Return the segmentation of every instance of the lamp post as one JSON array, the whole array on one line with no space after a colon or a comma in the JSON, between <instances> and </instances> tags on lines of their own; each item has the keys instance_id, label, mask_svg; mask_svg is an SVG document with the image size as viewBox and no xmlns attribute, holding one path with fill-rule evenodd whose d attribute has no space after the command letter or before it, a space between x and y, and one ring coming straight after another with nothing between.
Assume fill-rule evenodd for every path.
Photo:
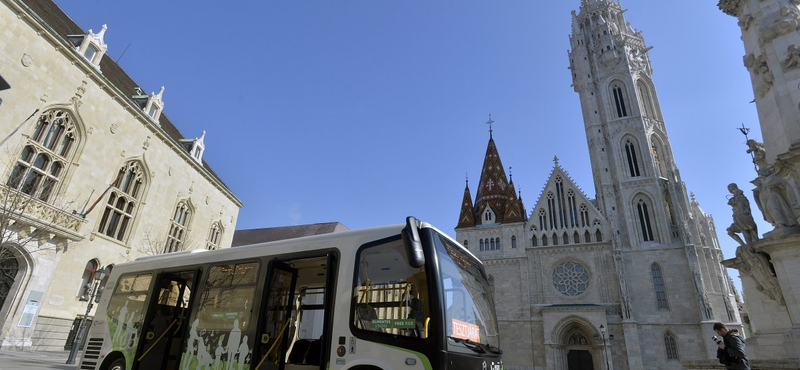
<instances>
[{"instance_id":1,"label":"lamp post","mask_svg":"<svg viewBox=\"0 0 800 370\"><path fill-rule=\"evenodd\" d=\"M603 350L604 356L606 363L606 370L609 370L609 363L607 354L606 349L606 337L605 335L606 331L605 326L601 324L599 328L600 331L602 336L603 344Z\"/></svg>"},{"instance_id":2,"label":"lamp post","mask_svg":"<svg viewBox=\"0 0 800 370\"><path fill-rule=\"evenodd\" d=\"M88 297L88 305L85 314L80 323L79 328L74 341L68 358L65 364L75 364L76 357L78 352L83 345L83 340L86 323L88 317L95 301L99 301L100 295L98 295L98 289L100 294L102 294L102 290L100 290L100 284L108 273L107 267L99 269L94 277L94 282L87 283L85 287L87 294L91 293Z\"/></svg>"}]
</instances>

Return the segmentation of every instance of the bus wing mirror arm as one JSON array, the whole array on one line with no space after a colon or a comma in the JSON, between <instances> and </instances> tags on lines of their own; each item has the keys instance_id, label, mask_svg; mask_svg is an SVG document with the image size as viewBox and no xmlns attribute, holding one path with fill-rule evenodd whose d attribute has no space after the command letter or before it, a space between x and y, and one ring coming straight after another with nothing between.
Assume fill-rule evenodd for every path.
<instances>
[{"instance_id":1,"label":"bus wing mirror arm","mask_svg":"<svg viewBox=\"0 0 800 370\"><path fill-rule=\"evenodd\" d=\"M402 237L406 251L409 257L409 264L415 268L421 268L425 263L425 259L419 234L419 229L420 223L413 215L406 218L406 225L402 232Z\"/></svg>"}]
</instances>

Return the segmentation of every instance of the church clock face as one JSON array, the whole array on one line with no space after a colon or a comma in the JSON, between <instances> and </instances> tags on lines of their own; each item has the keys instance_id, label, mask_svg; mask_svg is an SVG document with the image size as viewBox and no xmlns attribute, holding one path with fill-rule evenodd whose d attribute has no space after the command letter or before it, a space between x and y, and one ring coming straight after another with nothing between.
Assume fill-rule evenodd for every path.
<instances>
[{"instance_id":1,"label":"church clock face","mask_svg":"<svg viewBox=\"0 0 800 370\"><path fill-rule=\"evenodd\" d=\"M556 289L561 293L567 296L577 296L583 294L587 289L590 281L588 272L586 270L582 265L576 262L569 261L561 264L556 267L553 272L553 282Z\"/></svg>"}]
</instances>

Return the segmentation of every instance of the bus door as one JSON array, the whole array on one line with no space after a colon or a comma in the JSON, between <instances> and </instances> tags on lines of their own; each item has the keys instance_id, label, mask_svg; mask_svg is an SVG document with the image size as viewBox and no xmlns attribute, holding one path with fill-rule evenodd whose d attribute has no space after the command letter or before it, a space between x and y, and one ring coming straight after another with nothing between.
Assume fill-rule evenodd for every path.
<instances>
[{"instance_id":1,"label":"bus door","mask_svg":"<svg viewBox=\"0 0 800 370\"><path fill-rule=\"evenodd\" d=\"M256 370L283 370L284 362L287 347L289 340L288 336L290 329L295 301L294 294L298 271L290 266L280 261L272 260L269 265L264 297L266 303L262 305L258 339L260 339L255 351L254 362Z\"/></svg>"},{"instance_id":2,"label":"bus door","mask_svg":"<svg viewBox=\"0 0 800 370\"><path fill-rule=\"evenodd\" d=\"M179 272L164 272L159 275L153 290L150 295L150 302L143 326L143 331L137 351L137 356L134 362L133 369L148 370L155 369L172 370L178 367L183 346L183 339L186 326L190 313L192 293L195 289L198 278L199 270L192 270Z\"/></svg>"}]
</instances>

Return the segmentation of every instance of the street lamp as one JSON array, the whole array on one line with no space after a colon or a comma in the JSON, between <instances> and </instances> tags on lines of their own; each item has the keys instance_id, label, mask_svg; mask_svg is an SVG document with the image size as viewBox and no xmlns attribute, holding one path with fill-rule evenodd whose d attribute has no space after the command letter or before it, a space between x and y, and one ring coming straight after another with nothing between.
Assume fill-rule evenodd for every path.
<instances>
[{"instance_id":1,"label":"street lamp","mask_svg":"<svg viewBox=\"0 0 800 370\"><path fill-rule=\"evenodd\" d=\"M606 363L606 370L609 370L609 363L606 348L606 337L605 335L606 331L605 326L601 324L599 328L600 331L602 336L603 344L603 350L604 356Z\"/></svg>"},{"instance_id":2,"label":"street lamp","mask_svg":"<svg viewBox=\"0 0 800 370\"><path fill-rule=\"evenodd\" d=\"M68 358L65 364L74 364L78 353L83 344L82 344L87 319L93 306L93 302L99 302L100 295L103 291L99 286L110 272L110 267L105 267L98 270L94 277L93 287L91 282L88 282L85 287L86 292L92 294L88 297L88 303L85 315L81 320L75 339Z\"/></svg>"}]
</instances>

